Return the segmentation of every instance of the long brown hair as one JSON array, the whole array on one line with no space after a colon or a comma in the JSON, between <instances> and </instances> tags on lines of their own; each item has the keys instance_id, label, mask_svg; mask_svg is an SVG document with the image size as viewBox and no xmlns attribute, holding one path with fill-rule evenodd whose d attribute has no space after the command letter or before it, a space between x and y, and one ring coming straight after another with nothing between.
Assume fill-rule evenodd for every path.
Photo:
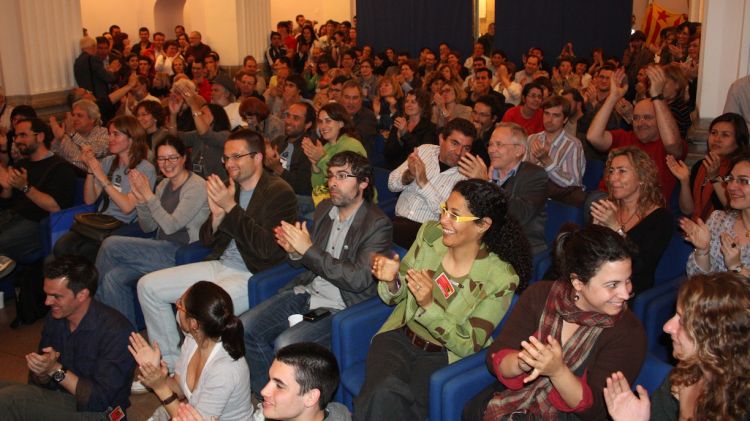
<instances>
[{"instance_id":1,"label":"long brown hair","mask_svg":"<svg viewBox=\"0 0 750 421\"><path fill-rule=\"evenodd\" d=\"M695 414L697 420L740 419L750 414L750 401L746 400L750 393L750 308L750 282L739 274L725 272L694 276L682 284L678 293L677 304L682 311L680 322L695 346L695 354L680 360L670 375L672 386L687 387L703 379L704 383L696 405Z\"/></svg>"},{"instance_id":2,"label":"long brown hair","mask_svg":"<svg viewBox=\"0 0 750 421\"><path fill-rule=\"evenodd\" d=\"M123 115L114 118L109 122L108 127L114 126L117 130L126 135L131 141L131 145L128 152L129 157L128 168L133 169L143 160L147 159L148 151L148 142L146 133L135 117L127 115ZM112 166L116 168L120 165L119 156L115 155Z\"/></svg>"},{"instance_id":3,"label":"long brown hair","mask_svg":"<svg viewBox=\"0 0 750 421\"><path fill-rule=\"evenodd\" d=\"M639 181L639 197L637 207L637 212L640 218L643 218L648 210L654 206L661 207L665 207L665 201L661 190L660 181L656 168L656 165L649 155L642 150L632 146L614 149L610 152L606 164L605 173L607 187L609 192L609 199L615 201L611 193L612 190L610 185L609 178L612 162L617 156L626 156L633 166Z\"/></svg>"}]
</instances>

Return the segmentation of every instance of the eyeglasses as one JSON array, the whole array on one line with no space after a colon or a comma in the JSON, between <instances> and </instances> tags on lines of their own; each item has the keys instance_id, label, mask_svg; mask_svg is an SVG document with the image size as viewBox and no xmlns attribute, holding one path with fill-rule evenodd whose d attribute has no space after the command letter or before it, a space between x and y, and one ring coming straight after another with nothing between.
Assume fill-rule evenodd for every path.
<instances>
[{"instance_id":1,"label":"eyeglasses","mask_svg":"<svg viewBox=\"0 0 750 421\"><path fill-rule=\"evenodd\" d=\"M481 113L473 110L472 109L471 114L474 115L485 118L489 118L491 117L491 113Z\"/></svg>"},{"instance_id":2,"label":"eyeglasses","mask_svg":"<svg viewBox=\"0 0 750 421\"><path fill-rule=\"evenodd\" d=\"M19 132L21 133L16 133L14 134L14 138L23 139L31 138L33 136L39 133L35 132L28 133L21 132Z\"/></svg>"},{"instance_id":3,"label":"eyeglasses","mask_svg":"<svg viewBox=\"0 0 750 421\"><path fill-rule=\"evenodd\" d=\"M727 184L734 182L744 186L750 186L750 178L744 177L736 177L732 175L728 175L723 177L718 177L720 178Z\"/></svg>"},{"instance_id":4,"label":"eyeglasses","mask_svg":"<svg viewBox=\"0 0 750 421\"><path fill-rule=\"evenodd\" d=\"M164 163L168 161L171 163L175 163L182 157L178 155L172 155L174 156L162 157L157 157L156 160L159 163Z\"/></svg>"},{"instance_id":5,"label":"eyeglasses","mask_svg":"<svg viewBox=\"0 0 750 421\"><path fill-rule=\"evenodd\" d=\"M343 172L339 172L337 173L330 173L327 175L327 179L335 178L336 180L341 181L345 180L350 177L354 178L358 177L356 175Z\"/></svg>"},{"instance_id":6,"label":"eyeglasses","mask_svg":"<svg viewBox=\"0 0 750 421\"><path fill-rule=\"evenodd\" d=\"M237 161L243 157L248 156L254 157L258 152L247 152L249 153L241 154L234 154L230 156L223 155L221 158L221 163L225 164L230 161Z\"/></svg>"},{"instance_id":7,"label":"eyeglasses","mask_svg":"<svg viewBox=\"0 0 750 421\"><path fill-rule=\"evenodd\" d=\"M479 220L481 218L474 216L463 216L457 215L450 211L447 207L446 203L442 203L440 206L441 215L447 215L452 221L460 223L461 222L467 222Z\"/></svg>"},{"instance_id":8,"label":"eyeglasses","mask_svg":"<svg viewBox=\"0 0 750 421\"><path fill-rule=\"evenodd\" d=\"M635 121L641 121L639 120L647 121L651 121L655 119L655 116L653 115L641 115L635 114L632 116L632 120Z\"/></svg>"}]
</instances>

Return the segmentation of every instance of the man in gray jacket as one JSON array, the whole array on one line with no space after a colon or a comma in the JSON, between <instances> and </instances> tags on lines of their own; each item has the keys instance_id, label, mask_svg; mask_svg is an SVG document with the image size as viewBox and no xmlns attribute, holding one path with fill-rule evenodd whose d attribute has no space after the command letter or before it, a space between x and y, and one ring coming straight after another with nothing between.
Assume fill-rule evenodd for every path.
<instances>
[{"instance_id":1,"label":"man in gray jacket","mask_svg":"<svg viewBox=\"0 0 750 421\"><path fill-rule=\"evenodd\" d=\"M251 371L251 390L257 394L268 381L268 370L273 360L274 350L293 343L312 341L328 346L330 342L331 324L329 315L376 295L376 283L370 274L371 260L374 253L385 253L390 249L392 241L392 227L390 219L371 202L374 188L372 170L368 160L355 152L346 151L333 155L328 165L328 186L332 196L318 205L314 215L314 226L311 236L304 223L291 224L283 221L275 231L276 241L289 255L292 264L304 266L307 270L296 277L285 289L241 316L245 332L246 357ZM289 328L288 316L307 313L308 319Z\"/></svg>"}]
</instances>

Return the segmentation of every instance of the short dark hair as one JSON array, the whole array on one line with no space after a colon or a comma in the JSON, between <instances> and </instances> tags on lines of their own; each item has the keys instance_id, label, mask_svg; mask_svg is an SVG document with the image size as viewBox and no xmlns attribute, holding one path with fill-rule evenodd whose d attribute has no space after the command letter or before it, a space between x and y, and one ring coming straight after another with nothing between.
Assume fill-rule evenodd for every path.
<instances>
[{"instance_id":1,"label":"short dark hair","mask_svg":"<svg viewBox=\"0 0 750 421\"><path fill-rule=\"evenodd\" d=\"M475 104L480 103L490 107L492 117L497 118L495 119L499 121L501 109L501 105L496 97L489 95L481 95L475 102Z\"/></svg>"},{"instance_id":2,"label":"short dark hair","mask_svg":"<svg viewBox=\"0 0 750 421\"><path fill-rule=\"evenodd\" d=\"M574 273L581 282L586 283L596 274L602 264L632 258L636 251L635 246L628 240L609 228L593 224L589 225L582 229L574 224L566 224L561 230L555 241L553 252L556 274L560 278L568 279Z\"/></svg>"},{"instance_id":3,"label":"short dark hair","mask_svg":"<svg viewBox=\"0 0 750 421\"><path fill-rule=\"evenodd\" d=\"M138 33L143 32L148 32L150 33L149 29L146 27L140 27L138 31L140 32Z\"/></svg>"},{"instance_id":4,"label":"short dark hair","mask_svg":"<svg viewBox=\"0 0 750 421\"><path fill-rule=\"evenodd\" d=\"M152 37L156 38L154 37L158 36L162 36L166 38L166 35L162 32L158 32L158 31L154 33L153 33Z\"/></svg>"},{"instance_id":5,"label":"short dark hair","mask_svg":"<svg viewBox=\"0 0 750 421\"><path fill-rule=\"evenodd\" d=\"M115 29L122 29L117 25L111 25L109 28L109 33L112 34Z\"/></svg>"},{"instance_id":6,"label":"short dark hair","mask_svg":"<svg viewBox=\"0 0 750 421\"><path fill-rule=\"evenodd\" d=\"M36 118L37 116L36 110L32 106L23 104L17 106L13 108L10 115L11 121L15 116L20 116L26 119Z\"/></svg>"},{"instance_id":7,"label":"short dark hair","mask_svg":"<svg viewBox=\"0 0 750 421\"><path fill-rule=\"evenodd\" d=\"M136 114L141 107L148 113L152 115L156 121L158 127L163 127L166 118L166 114L163 106L158 102L150 100L146 100L138 103L136 107Z\"/></svg>"},{"instance_id":8,"label":"short dark hair","mask_svg":"<svg viewBox=\"0 0 750 421\"><path fill-rule=\"evenodd\" d=\"M248 152L254 153L265 154L265 143L263 135L251 129L239 129L239 130L232 132L227 139L227 141L238 140L242 140L247 144Z\"/></svg>"},{"instance_id":9,"label":"short dark hair","mask_svg":"<svg viewBox=\"0 0 750 421\"><path fill-rule=\"evenodd\" d=\"M542 104L542 109L544 110L556 107L561 105L562 109L563 117L566 118L570 117L571 109L571 103L564 97L560 95L552 95L544 100Z\"/></svg>"},{"instance_id":10,"label":"short dark hair","mask_svg":"<svg viewBox=\"0 0 750 421\"><path fill-rule=\"evenodd\" d=\"M368 184L363 193L363 197L366 201L371 202L373 197L374 183L373 168L368 159L358 153L351 151L342 151L332 156L328 163L328 168L346 166L348 163L351 167L351 173L356 176L358 182L367 182Z\"/></svg>"},{"instance_id":11,"label":"short dark hair","mask_svg":"<svg viewBox=\"0 0 750 421\"><path fill-rule=\"evenodd\" d=\"M483 68L476 69L474 73L476 75L475 76L480 73L487 73L487 77L492 80L493 74L492 70L486 67L481 67Z\"/></svg>"},{"instance_id":12,"label":"short dark hair","mask_svg":"<svg viewBox=\"0 0 750 421\"><path fill-rule=\"evenodd\" d=\"M154 159L156 160L158 149L163 146L170 146L174 148L180 156L186 156L187 152L187 148L184 143L180 138L171 135L167 135L159 141L157 143L154 147L153 151L154 155ZM148 100L143 102L149 102Z\"/></svg>"},{"instance_id":13,"label":"short dark hair","mask_svg":"<svg viewBox=\"0 0 750 421\"><path fill-rule=\"evenodd\" d=\"M313 389L317 389L321 392L318 404L320 409L325 409L332 398L333 394L339 383L339 371L336 359L332 352L319 344L307 342L301 342L284 347L276 353L275 360L293 367L295 374L295 379L300 386L300 393L304 394Z\"/></svg>"},{"instance_id":14,"label":"short dark hair","mask_svg":"<svg viewBox=\"0 0 750 421\"><path fill-rule=\"evenodd\" d=\"M474 142L477 137L477 132L476 128L473 123L463 118L458 117L448 122L444 128L442 133L444 137L448 137L453 131L457 131L471 138Z\"/></svg>"},{"instance_id":15,"label":"short dark hair","mask_svg":"<svg viewBox=\"0 0 750 421\"><path fill-rule=\"evenodd\" d=\"M42 120L35 116L31 118L23 118L16 123L17 124L24 122L28 122L31 124L31 128L32 132L37 133L43 133L44 137L43 142L46 148L50 148L50 144L54 137L53 133L49 125Z\"/></svg>"},{"instance_id":16,"label":"short dark hair","mask_svg":"<svg viewBox=\"0 0 750 421\"><path fill-rule=\"evenodd\" d=\"M312 123L311 130L315 130L317 122L317 113L313 105L308 102L302 101L292 104L293 105L297 105L301 106L305 108L305 124Z\"/></svg>"},{"instance_id":17,"label":"short dark hair","mask_svg":"<svg viewBox=\"0 0 750 421\"><path fill-rule=\"evenodd\" d=\"M89 260L84 257L76 255L63 255L45 264L43 272L45 278L50 280L65 277L69 280L67 286L75 294L84 289L88 289L90 297L93 299L97 290L98 282L98 272L95 266Z\"/></svg>"},{"instance_id":18,"label":"short dark hair","mask_svg":"<svg viewBox=\"0 0 750 421\"><path fill-rule=\"evenodd\" d=\"M95 39L95 41L97 45L101 44L105 44L109 45L109 41L106 37L102 36L97 36Z\"/></svg>"},{"instance_id":19,"label":"short dark hair","mask_svg":"<svg viewBox=\"0 0 750 421\"><path fill-rule=\"evenodd\" d=\"M568 88L562 91L562 95L566 95L570 94L573 98L574 102L583 104L584 102L583 96L581 94L578 89L574 88ZM573 105L574 104L571 104L571 109Z\"/></svg>"},{"instance_id":20,"label":"short dark hair","mask_svg":"<svg viewBox=\"0 0 750 421\"><path fill-rule=\"evenodd\" d=\"M527 83L527 84L523 86L522 93L522 97L525 97L524 98L529 94L532 89L538 89L539 91L543 93L544 89L542 85L535 81L533 82Z\"/></svg>"}]
</instances>

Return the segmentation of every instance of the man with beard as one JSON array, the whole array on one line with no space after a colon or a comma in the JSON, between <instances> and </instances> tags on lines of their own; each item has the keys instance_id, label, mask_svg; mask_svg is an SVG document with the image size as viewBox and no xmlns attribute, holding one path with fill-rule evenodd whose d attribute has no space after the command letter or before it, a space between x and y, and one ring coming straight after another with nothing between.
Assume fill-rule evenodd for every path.
<instances>
[{"instance_id":1,"label":"man with beard","mask_svg":"<svg viewBox=\"0 0 750 421\"><path fill-rule=\"evenodd\" d=\"M385 253L390 249L392 240L392 227L390 219L372 202L374 188L372 167L366 158L354 152L344 151L333 156L328 164L328 185L330 197L319 204L315 211L312 234L304 222L289 223L284 221L274 230L277 244L286 251L292 264L304 266L307 270L299 275L275 296L265 301L240 317L245 330L246 359L251 363L251 390L257 394L268 381L268 370L274 358L274 351L297 342L316 342L326 346L330 346L331 324L330 315L376 295L376 283L371 274L371 259L375 253ZM294 314L308 314L309 319L289 327L288 317Z\"/></svg>"},{"instance_id":2,"label":"man with beard","mask_svg":"<svg viewBox=\"0 0 750 421\"><path fill-rule=\"evenodd\" d=\"M283 221L293 223L298 220L296 196L290 186L283 180L263 170L264 141L261 134L249 129L241 129L231 134L224 145L222 161L230 178L228 184L214 174L207 177L207 196L211 214L201 228L200 239L203 244L213 250L205 261L179 266L150 273L139 280L137 290L150 340L158 342L164 359L170 368L174 368L179 352L180 336L175 323L172 306L189 287L201 280L207 280L221 286L232 299L236 315L245 312L249 306L247 280L256 273L281 263L285 257L285 252L274 242L274 229Z\"/></svg>"},{"instance_id":3,"label":"man with beard","mask_svg":"<svg viewBox=\"0 0 750 421\"><path fill-rule=\"evenodd\" d=\"M0 167L0 207L0 256L0 273L4 267L10 270L12 265L4 256L13 260L37 252L42 246L39 236L39 222L53 212L72 206L74 197L75 177L74 168L65 161L51 152L48 147L52 137L49 127L37 118L28 120L22 120L16 124L14 144L22 157L13 167Z\"/></svg>"},{"instance_id":4,"label":"man with beard","mask_svg":"<svg viewBox=\"0 0 750 421\"><path fill-rule=\"evenodd\" d=\"M314 210L311 194L312 188L310 179L311 175L311 165L302 148L302 139L306 136L311 136L315 132L316 112L312 105L306 102L298 102L291 105L283 114L285 135L274 140L266 146L266 153L264 157L264 166L275 175L279 176L289 183L296 193L300 215L306 215Z\"/></svg>"}]
</instances>

